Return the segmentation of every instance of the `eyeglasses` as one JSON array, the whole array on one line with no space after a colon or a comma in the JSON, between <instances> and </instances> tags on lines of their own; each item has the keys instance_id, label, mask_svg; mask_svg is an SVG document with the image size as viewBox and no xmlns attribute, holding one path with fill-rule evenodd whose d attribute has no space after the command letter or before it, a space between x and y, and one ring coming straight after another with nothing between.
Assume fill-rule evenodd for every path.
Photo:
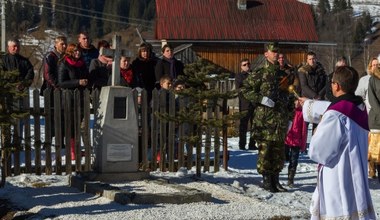
<instances>
[{"instance_id":1,"label":"eyeglasses","mask_svg":"<svg viewBox=\"0 0 380 220\"><path fill-rule=\"evenodd\" d=\"M248 65L249 67L250 63L245 63L241 65L243 66L247 66Z\"/></svg>"}]
</instances>

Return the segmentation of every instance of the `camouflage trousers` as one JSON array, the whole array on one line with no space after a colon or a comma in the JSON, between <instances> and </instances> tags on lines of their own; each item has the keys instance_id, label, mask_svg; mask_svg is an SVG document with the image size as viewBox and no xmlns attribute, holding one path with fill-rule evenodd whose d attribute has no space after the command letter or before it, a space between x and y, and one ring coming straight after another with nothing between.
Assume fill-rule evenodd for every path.
<instances>
[{"instance_id":1,"label":"camouflage trousers","mask_svg":"<svg viewBox=\"0 0 380 220\"><path fill-rule=\"evenodd\" d=\"M274 141L268 141L262 140L264 141L258 141L259 149L258 159L257 164L257 170L259 174L276 174L280 173L283 168L285 160L285 151L284 142Z\"/></svg>"}]
</instances>

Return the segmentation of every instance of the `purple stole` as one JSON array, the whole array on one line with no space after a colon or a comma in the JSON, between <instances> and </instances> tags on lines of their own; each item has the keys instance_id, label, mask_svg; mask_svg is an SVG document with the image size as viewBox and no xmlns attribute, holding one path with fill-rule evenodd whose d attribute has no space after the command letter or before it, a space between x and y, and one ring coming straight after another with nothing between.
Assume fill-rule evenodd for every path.
<instances>
[{"instance_id":1,"label":"purple stole","mask_svg":"<svg viewBox=\"0 0 380 220\"><path fill-rule=\"evenodd\" d=\"M369 131L368 119L368 115L365 109L363 111L358 108L355 104L346 100L343 100L329 106L327 110L334 110L339 112L350 118L350 119L354 121L361 127Z\"/></svg>"}]
</instances>

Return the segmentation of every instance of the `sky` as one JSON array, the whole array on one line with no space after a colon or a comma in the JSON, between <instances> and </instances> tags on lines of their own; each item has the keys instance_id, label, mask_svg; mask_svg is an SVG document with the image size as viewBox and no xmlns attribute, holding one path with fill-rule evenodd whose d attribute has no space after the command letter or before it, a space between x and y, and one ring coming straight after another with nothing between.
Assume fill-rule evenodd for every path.
<instances>
[{"instance_id":1,"label":"sky","mask_svg":"<svg viewBox=\"0 0 380 220\"><path fill-rule=\"evenodd\" d=\"M201 190L212 194L212 202L201 202L189 204L154 204L150 205L132 204L121 205L98 195L84 193L68 186L68 176L53 175L49 176L23 175L7 178L6 188L0 189L0 197L9 199L15 205L21 209L33 214L33 219L74 219L78 220L91 218L102 219L267 219L282 216L288 216L294 219L306 219L310 217L309 206L316 183L316 164L310 160L306 154L301 154L295 180L295 187L284 193L270 193L261 188L262 178L256 171L257 151L238 150L238 138L229 138L228 142L230 154L228 169L216 173L210 172L202 173L201 179L194 178L195 168L188 171L182 170L172 173L155 171L150 173L152 177L167 179L171 183ZM137 193L155 192L159 193L172 192L172 187L159 186L149 181L130 181L110 184ZM380 183L376 180L369 179L369 185L374 206L378 218L380 218ZM285 185L287 176L286 164L280 176L280 182Z\"/></svg>"}]
</instances>

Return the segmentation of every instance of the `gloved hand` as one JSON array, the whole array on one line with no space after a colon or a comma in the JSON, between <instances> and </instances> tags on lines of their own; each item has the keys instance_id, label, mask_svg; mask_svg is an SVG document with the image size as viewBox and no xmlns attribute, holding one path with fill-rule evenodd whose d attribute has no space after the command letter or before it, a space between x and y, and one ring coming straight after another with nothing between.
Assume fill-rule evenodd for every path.
<instances>
[{"instance_id":1,"label":"gloved hand","mask_svg":"<svg viewBox=\"0 0 380 220\"><path fill-rule=\"evenodd\" d=\"M266 106L272 108L275 106L275 102L271 99L265 96L264 96L262 100L261 99L261 104Z\"/></svg>"}]
</instances>

